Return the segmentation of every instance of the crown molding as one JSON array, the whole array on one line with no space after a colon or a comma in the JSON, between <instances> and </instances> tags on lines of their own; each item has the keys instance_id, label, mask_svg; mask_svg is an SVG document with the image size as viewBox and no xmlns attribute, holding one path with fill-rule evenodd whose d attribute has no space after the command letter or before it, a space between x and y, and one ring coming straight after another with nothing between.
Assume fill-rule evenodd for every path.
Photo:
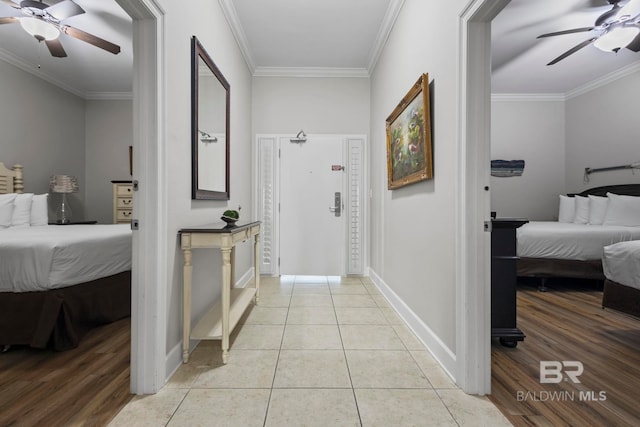
<instances>
[{"instance_id":1,"label":"crown molding","mask_svg":"<svg viewBox=\"0 0 640 427\"><path fill-rule=\"evenodd\" d=\"M84 93L75 88L72 87L53 77L41 69L33 66L33 64L28 64L12 53L1 48L0 49L0 59L30 74L56 86L79 97L84 98Z\"/></svg>"},{"instance_id":2,"label":"crown molding","mask_svg":"<svg viewBox=\"0 0 640 427\"><path fill-rule=\"evenodd\" d=\"M371 52L367 69L370 75L372 73L382 53L400 12L404 4L404 0L392 0L389 4L385 15L382 22Z\"/></svg>"},{"instance_id":3,"label":"crown molding","mask_svg":"<svg viewBox=\"0 0 640 427\"><path fill-rule=\"evenodd\" d=\"M640 71L640 60L615 71L598 78L584 85L565 93L565 98L568 100L587 93L637 72Z\"/></svg>"},{"instance_id":4,"label":"crown molding","mask_svg":"<svg viewBox=\"0 0 640 427\"><path fill-rule=\"evenodd\" d=\"M245 33L238 17L237 12L231 0L219 0L219 4L228 23L234 37L238 45L242 55L251 73L254 74L256 69L253 59L253 56Z\"/></svg>"},{"instance_id":5,"label":"crown molding","mask_svg":"<svg viewBox=\"0 0 640 427\"><path fill-rule=\"evenodd\" d=\"M640 71L640 60L615 71L595 79L579 87L563 93L495 93L491 95L491 101L566 101L585 94L602 87Z\"/></svg>"},{"instance_id":6,"label":"crown molding","mask_svg":"<svg viewBox=\"0 0 640 427\"><path fill-rule=\"evenodd\" d=\"M556 102L564 102L566 99L565 95L561 93L495 93L491 95L491 101L508 101L512 102L521 101L525 101L532 102L530 101L549 102L549 101Z\"/></svg>"},{"instance_id":7,"label":"crown molding","mask_svg":"<svg viewBox=\"0 0 640 427\"><path fill-rule=\"evenodd\" d=\"M405 0L391 0L388 7L371 51L367 69L356 68L292 67L256 67L249 44L236 10L231 0L218 0L224 15L229 25L243 57L252 75L256 77L345 77L368 78L376 64L382 52L399 14Z\"/></svg>"},{"instance_id":8,"label":"crown molding","mask_svg":"<svg viewBox=\"0 0 640 427\"><path fill-rule=\"evenodd\" d=\"M86 92L83 97L84 99L89 100L133 100L133 92Z\"/></svg>"},{"instance_id":9,"label":"crown molding","mask_svg":"<svg viewBox=\"0 0 640 427\"><path fill-rule=\"evenodd\" d=\"M370 76L368 71L363 68L345 68L323 67L257 67L253 73L254 77L299 77L308 78L312 77L349 78L369 78Z\"/></svg>"},{"instance_id":10,"label":"crown molding","mask_svg":"<svg viewBox=\"0 0 640 427\"><path fill-rule=\"evenodd\" d=\"M12 53L0 48L0 60L8 63L32 75L57 87L85 100L132 100L133 96L132 92L84 92L65 83L48 74L40 68L36 68L31 64L27 63Z\"/></svg>"}]
</instances>

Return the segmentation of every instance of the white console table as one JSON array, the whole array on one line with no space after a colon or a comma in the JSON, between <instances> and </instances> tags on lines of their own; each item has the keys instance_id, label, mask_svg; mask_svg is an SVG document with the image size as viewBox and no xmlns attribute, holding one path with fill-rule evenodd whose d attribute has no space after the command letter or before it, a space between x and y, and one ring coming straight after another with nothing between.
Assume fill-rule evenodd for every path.
<instances>
[{"instance_id":1,"label":"white console table","mask_svg":"<svg viewBox=\"0 0 640 427\"><path fill-rule=\"evenodd\" d=\"M223 222L191 228L184 228L179 231L184 262L183 273L183 363L187 363L189 358L189 349L190 339L207 340L221 340L222 356L223 363L227 364L229 345L229 335L252 300L258 303L259 291L259 243L260 221L253 222L239 222L232 226L228 226ZM221 301L209 310L192 330L191 327L192 267L192 250L200 248L220 248L222 259L222 284ZM245 241L254 236L254 287L236 288L231 286L235 283L235 247L237 243Z\"/></svg>"}]
</instances>

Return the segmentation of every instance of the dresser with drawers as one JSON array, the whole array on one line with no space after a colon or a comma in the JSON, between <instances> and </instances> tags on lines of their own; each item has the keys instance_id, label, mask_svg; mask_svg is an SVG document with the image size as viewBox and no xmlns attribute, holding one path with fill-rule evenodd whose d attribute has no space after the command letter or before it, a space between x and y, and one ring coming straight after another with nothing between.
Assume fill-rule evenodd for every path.
<instances>
[{"instance_id":1,"label":"dresser with drawers","mask_svg":"<svg viewBox=\"0 0 640 427\"><path fill-rule=\"evenodd\" d=\"M130 223L132 215L133 193L133 188L132 181L121 181L115 180L111 182L113 186L113 223Z\"/></svg>"}]
</instances>

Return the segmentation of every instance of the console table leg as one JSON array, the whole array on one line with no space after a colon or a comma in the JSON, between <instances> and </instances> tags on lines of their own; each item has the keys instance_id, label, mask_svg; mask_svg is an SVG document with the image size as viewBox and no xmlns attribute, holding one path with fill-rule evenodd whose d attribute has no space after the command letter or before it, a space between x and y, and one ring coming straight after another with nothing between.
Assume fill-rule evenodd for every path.
<instances>
[{"instance_id":1,"label":"console table leg","mask_svg":"<svg viewBox=\"0 0 640 427\"><path fill-rule=\"evenodd\" d=\"M259 255L260 257L259 245L260 235L256 234L254 237L254 281L256 290L255 294L254 299L255 304L258 304L259 300L260 270L259 265L260 267Z\"/></svg>"},{"instance_id":2,"label":"console table leg","mask_svg":"<svg viewBox=\"0 0 640 427\"><path fill-rule=\"evenodd\" d=\"M188 245L190 245L190 239L184 239L183 246L183 254L184 263L183 268L183 333L182 352L183 363L188 363L189 357L190 338L191 308L192 269L192 253Z\"/></svg>"},{"instance_id":3,"label":"console table leg","mask_svg":"<svg viewBox=\"0 0 640 427\"><path fill-rule=\"evenodd\" d=\"M222 317L221 321L222 327L222 358L223 364L227 364L228 356L230 327L229 323L230 305L231 279L231 248L221 248L222 256Z\"/></svg>"}]
</instances>

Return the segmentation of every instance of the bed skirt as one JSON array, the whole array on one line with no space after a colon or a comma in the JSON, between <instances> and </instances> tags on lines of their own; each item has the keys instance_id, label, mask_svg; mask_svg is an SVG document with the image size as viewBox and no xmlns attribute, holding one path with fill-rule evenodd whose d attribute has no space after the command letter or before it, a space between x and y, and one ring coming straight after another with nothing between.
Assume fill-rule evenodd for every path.
<instances>
[{"instance_id":1,"label":"bed skirt","mask_svg":"<svg viewBox=\"0 0 640 427\"><path fill-rule=\"evenodd\" d=\"M12 293L0 293L0 345L27 345L34 348L50 348L61 351L77 347L81 339L91 328L131 316L131 270L111 276L65 288L38 292Z\"/></svg>"},{"instance_id":2,"label":"bed skirt","mask_svg":"<svg viewBox=\"0 0 640 427\"><path fill-rule=\"evenodd\" d=\"M602 304L603 308L608 308L628 314L636 317L640 317L640 290L611 281L606 278L604 285L603 299Z\"/></svg>"},{"instance_id":3,"label":"bed skirt","mask_svg":"<svg viewBox=\"0 0 640 427\"><path fill-rule=\"evenodd\" d=\"M605 280L601 260L582 261L538 258L520 258L517 262L517 276L522 277L561 277L582 279Z\"/></svg>"}]
</instances>

